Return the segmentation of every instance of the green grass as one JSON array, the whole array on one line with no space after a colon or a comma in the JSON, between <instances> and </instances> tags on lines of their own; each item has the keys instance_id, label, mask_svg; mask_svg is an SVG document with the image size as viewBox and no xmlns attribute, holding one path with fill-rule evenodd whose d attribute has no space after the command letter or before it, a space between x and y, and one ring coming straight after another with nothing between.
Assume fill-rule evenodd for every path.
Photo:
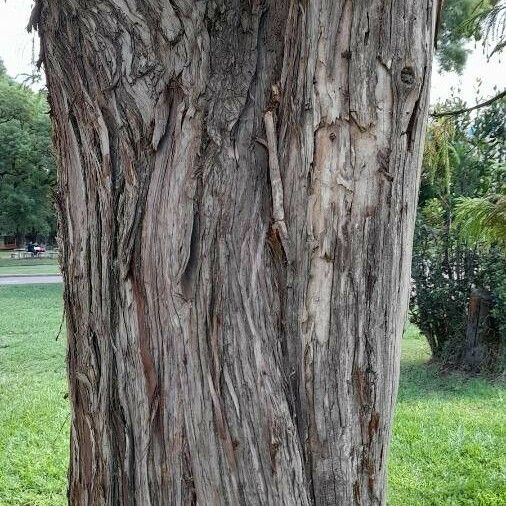
<instances>
[{"instance_id":1,"label":"green grass","mask_svg":"<svg viewBox=\"0 0 506 506\"><path fill-rule=\"evenodd\" d=\"M47 506L65 505L66 471L68 456L68 402L63 398L67 390L65 374L65 340L54 341L61 321L61 284L0 287L0 505Z\"/></svg>"},{"instance_id":2,"label":"green grass","mask_svg":"<svg viewBox=\"0 0 506 506\"><path fill-rule=\"evenodd\" d=\"M495 384L482 378L471 378L456 374L442 375L436 366L427 363L430 357L428 344L412 325L408 330L403 341L400 388L394 423L394 431L389 464L389 504L393 506L408 505L442 505L497 506L506 504L506 430L505 385Z\"/></svg>"},{"instance_id":3,"label":"green grass","mask_svg":"<svg viewBox=\"0 0 506 506\"><path fill-rule=\"evenodd\" d=\"M59 274L60 272L58 265L36 265L22 266L14 265L12 266L0 267L0 277L5 276L33 275L48 275Z\"/></svg>"},{"instance_id":4,"label":"green grass","mask_svg":"<svg viewBox=\"0 0 506 506\"><path fill-rule=\"evenodd\" d=\"M43 258L11 259L9 258L0 258L0 276L27 275L38 275L59 274L59 268L57 259Z\"/></svg>"},{"instance_id":5,"label":"green grass","mask_svg":"<svg viewBox=\"0 0 506 506\"><path fill-rule=\"evenodd\" d=\"M504 387L480 378L467 378L457 375L441 375L435 366L427 364L429 351L426 343L414 327L410 327L403 342L401 379L389 468L389 506L488 505L506 505L504 457L506 448ZM64 355L64 340L55 341L61 319L61 285L34 285L30 286L0 286L0 506L57 506L65 504L66 471L68 455L68 404L64 397L66 390Z\"/></svg>"}]
</instances>

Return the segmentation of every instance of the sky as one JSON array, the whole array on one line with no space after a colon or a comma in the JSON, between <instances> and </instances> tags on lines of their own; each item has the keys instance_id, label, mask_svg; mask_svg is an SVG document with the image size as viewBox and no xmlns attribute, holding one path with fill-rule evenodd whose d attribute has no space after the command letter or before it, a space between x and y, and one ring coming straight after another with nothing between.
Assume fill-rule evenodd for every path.
<instances>
[{"instance_id":1,"label":"sky","mask_svg":"<svg viewBox=\"0 0 506 506\"><path fill-rule=\"evenodd\" d=\"M432 76L431 103L447 100L452 94L460 97L470 105L497 94L495 88L502 90L506 81L506 64L501 59L499 55L488 62L480 45L476 48L470 45L472 52L468 59L466 67L462 76L452 73L440 73L435 68ZM34 71L33 60L38 58L38 40L37 35L27 33L26 28L30 15L33 0L0 0L0 56L3 60L9 74L19 80L23 80L23 74L30 74ZM506 54L501 58L506 60Z\"/></svg>"}]
</instances>

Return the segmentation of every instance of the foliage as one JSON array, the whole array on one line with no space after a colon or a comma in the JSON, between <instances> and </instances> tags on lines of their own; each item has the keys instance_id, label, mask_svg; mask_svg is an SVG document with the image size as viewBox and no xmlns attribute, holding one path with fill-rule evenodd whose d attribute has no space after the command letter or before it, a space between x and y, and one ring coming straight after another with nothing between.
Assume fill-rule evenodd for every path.
<instances>
[{"instance_id":1,"label":"foliage","mask_svg":"<svg viewBox=\"0 0 506 506\"><path fill-rule=\"evenodd\" d=\"M505 143L504 118L506 103L502 101L483 111L474 120L467 115L458 118L446 117L432 123L429 130L425 152L413 257L413 276L415 283L411 304L413 320L428 339L434 357L454 366L461 366L465 351L465 339L469 298L472 288L479 288L491 292L494 300L493 318L490 322L490 335L495 336L496 345L490 347L489 366L495 360L500 344L500 336L506 336L506 265L502 239L504 231L504 200L501 196L505 182Z\"/></svg>"},{"instance_id":2,"label":"foliage","mask_svg":"<svg viewBox=\"0 0 506 506\"><path fill-rule=\"evenodd\" d=\"M437 55L442 71L454 71L461 73L465 65L469 50L465 47L468 40L481 41L489 57L503 50L506 45L506 2L502 0L444 0L439 29Z\"/></svg>"},{"instance_id":3,"label":"foliage","mask_svg":"<svg viewBox=\"0 0 506 506\"><path fill-rule=\"evenodd\" d=\"M455 125L453 121L448 119L443 119L434 123L428 133L424 151L424 157L425 175L432 186L437 182L446 194L450 192L451 176L451 166L459 163L459 155L453 143L456 133Z\"/></svg>"},{"instance_id":4,"label":"foliage","mask_svg":"<svg viewBox=\"0 0 506 506\"><path fill-rule=\"evenodd\" d=\"M0 77L0 233L21 236L26 234L47 236L55 230L55 221L51 194L55 179L55 167L52 149L50 124L46 97L41 93L36 93L12 80L3 72Z\"/></svg>"},{"instance_id":5,"label":"foliage","mask_svg":"<svg viewBox=\"0 0 506 506\"><path fill-rule=\"evenodd\" d=\"M490 172L494 177L486 182L488 186L486 193L482 196L470 197L463 197L458 199L456 207L456 222L460 229L462 238L470 244L488 248L496 242L506 252L506 129L506 100L503 99L479 116L475 122L474 138L480 152L485 154L489 160L496 160L495 165Z\"/></svg>"},{"instance_id":6,"label":"foliage","mask_svg":"<svg viewBox=\"0 0 506 506\"><path fill-rule=\"evenodd\" d=\"M497 242L502 248L506 249L506 190L501 194L495 194L472 198L470 197L464 197L457 199L456 212L455 211L456 224L460 227L462 237L470 244L481 244L484 246L490 246Z\"/></svg>"},{"instance_id":7,"label":"foliage","mask_svg":"<svg viewBox=\"0 0 506 506\"><path fill-rule=\"evenodd\" d=\"M501 52L506 46L506 4L505 0L491 2L481 2L485 4L489 4L489 8L477 9L467 24L476 31L477 27L483 34L482 40L485 47L491 46L488 56L491 57L493 54Z\"/></svg>"},{"instance_id":8,"label":"foliage","mask_svg":"<svg viewBox=\"0 0 506 506\"><path fill-rule=\"evenodd\" d=\"M446 71L456 71L460 73L464 68L469 51L464 44L469 40L480 40L488 33L486 24L491 20L491 13L499 3L495 0L444 0L438 38L438 49L437 56L442 69Z\"/></svg>"}]
</instances>

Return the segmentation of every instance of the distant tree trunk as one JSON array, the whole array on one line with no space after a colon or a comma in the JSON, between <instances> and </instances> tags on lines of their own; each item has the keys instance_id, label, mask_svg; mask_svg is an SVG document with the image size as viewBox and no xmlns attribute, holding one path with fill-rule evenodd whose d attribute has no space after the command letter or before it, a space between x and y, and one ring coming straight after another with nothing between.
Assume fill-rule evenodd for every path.
<instances>
[{"instance_id":1,"label":"distant tree trunk","mask_svg":"<svg viewBox=\"0 0 506 506\"><path fill-rule=\"evenodd\" d=\"M466 333L461 360L460 366L472 371L478 372L493 363L498 354L497 350L501 342L501 340L492 318L491 312L493 305L493 298L491 293L487 291L479 289L473 289L470 298L468 308Z\"/></svg>"},{"instance_id":2,"label":"distant tree trunk","mask_svg":"<svg viewBox=\"0 0 506 506\"><path fill-rule=\"evenodd\" d=\"M23 232L17 231L16 232L15 239L15 243L17 248L24 248L26 240L25 238L25 234Z\"/></svg>"},{"instance_id":3,"label":"distant tree trunk","mask_svg":"<svg viewBox=\"0 0 506 506\"><path fill-rule=\"evenodd\" d=\"M399 345L404 325L410 277L411 248L433 46L436 5L433 0L233 0L86 0L39 0L33 19L40 31L59 161L60 244L62 249L68 336L68 362L72 416L69 499L72 504L206 504L336 505L385 503L386 459L398 377Z\"/></svg>"}]
</instances>

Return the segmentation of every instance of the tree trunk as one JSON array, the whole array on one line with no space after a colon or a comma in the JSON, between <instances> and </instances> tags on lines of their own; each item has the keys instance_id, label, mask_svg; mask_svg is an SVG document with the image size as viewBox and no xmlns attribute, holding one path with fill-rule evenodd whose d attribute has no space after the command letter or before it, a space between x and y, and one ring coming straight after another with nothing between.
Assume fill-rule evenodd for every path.
<instances>
[{"instance_id":1,"label":"tree trunk","mask_svg":"<svg viewBox=\"0 0 506 506\"><path fill-rule=\"evenodd\" d=\"M433 0L200 0L39 0L33 19L40 31L59 161L60 231L68 328L68 362L72 416L69 498L72 504L333 505L385 504L386 458L398 377L399 347L407 307L412 239L433 46L436 5Z\"/></svg>"},{"instance_id":2,"label":"tree trunk","mask_svg":"<svg viewBox=\"0 0 506 506\"><path fill-rule=\"evenodd\" d=\"M460 360L460 366L468 370L475 372L479 372L494 363L501 340L493 321L491 313L494 303L492 294L486 290L478 289L472 289L470 297L467 315L467 323L465 340Z\"/></svg>"}]
</instances>

